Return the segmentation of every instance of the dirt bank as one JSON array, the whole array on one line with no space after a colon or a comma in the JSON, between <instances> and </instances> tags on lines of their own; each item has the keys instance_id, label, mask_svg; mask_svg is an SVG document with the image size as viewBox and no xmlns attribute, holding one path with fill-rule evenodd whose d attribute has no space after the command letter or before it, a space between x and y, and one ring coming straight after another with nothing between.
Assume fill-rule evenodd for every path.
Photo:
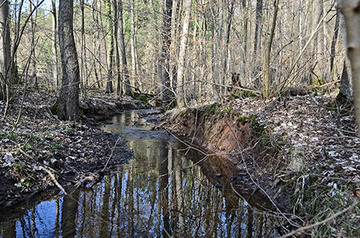
<instances>
[{"instance_id":1,"label":"dirt bank","mask_svg":"<svg viewBox=\"0 0 360 238\"><path fill-rule=\"evenodd\" d=\"M55 188L54 192L61 186L68 192L77 187L98 181L103 175L112 171L112 169L123 164L132 156L124 143L119 141L111 134L105 133L99 129L97 119L105 117L125 109L146 107L146 104L130 98L115 98L106 95L102 92L91 92L86 99L81 101L83 115L80 122L76 124L60 121L51 113L50 108L55 102L56 96L52 93L45 90L35 91L29 90L22 101L22 90L18 90L5 118L1 117L0 122L1 131L0 138L0 209L26 201L43 191L48 191ZM0 114L4 115L5 103L0 100ZM22 116L17 121L20 111Z\"/></svg>"},{"instance_id":2,"label":"dirt bank","mask_svg":"<svg viewBox=\"0 0 360 238\"><path fill-rule=\"evenodd\" d=\"M236 162L238 167L246 171L248 175L259 188L263 192L282 210L301 218L301 222L297 222L299 226L310 223L316 223L336 212L348 207L358 199L352 195L359 191L360 185L360 141L355 132L355 123L352 105L339 105L334 98L323 96L297 96L293 97L274 98L266 101L251 98L233 100L225 104L215 104L179 111L173 111L167 114L165 128L189 139L190 141ZM311 230L311 235L324 235L328 230L341 233L348 229L350 235L358 234L359 230L355 224L359 221L359 211L353 211L349 214L342 215L338 225L332 224L326 224L317 226Z\"/></svg>"}]
</instances>

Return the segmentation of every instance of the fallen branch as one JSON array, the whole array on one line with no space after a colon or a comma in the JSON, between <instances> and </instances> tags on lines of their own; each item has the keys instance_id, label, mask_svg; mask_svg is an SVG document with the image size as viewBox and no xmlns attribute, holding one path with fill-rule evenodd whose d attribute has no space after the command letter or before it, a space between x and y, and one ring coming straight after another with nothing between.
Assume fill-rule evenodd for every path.
<instances>
[{"instance_id":1,"label":"fallen branch","mask_svg":"<svg viewBox=\"0 0 360 238\"><path fill-rule=\"evenodd\" d=\"M59 183L56 179L55 175L49 170L52 168L46 168L45 165L39 165L40 169L41 169L47 173L48 173L50 177L56 186L66 195L69 194L66 191ZM19 147L19 152L22 154L26 157L32 160L34 160L38 165L38 161L37 163L33 158L33 157L29 155L24 151L20 148Z\"/></svg>"},{"instance_id":2,"label":"fallen branch","mask_svg":"<svg viewBox=\"0 0 360 238\"><path fill-rule=\"evenodd\" d=\"M285 235L280 237L281 238L291 237L292 236L296 234L301 233L306 230L319 226L326 223L343 214L355 208L359 203L358 201L355 201L352 205L345 209L336 213L333 215L323 220L324 221L317 222L313 224L299 228Z\"/></svg>"}]
</instances>

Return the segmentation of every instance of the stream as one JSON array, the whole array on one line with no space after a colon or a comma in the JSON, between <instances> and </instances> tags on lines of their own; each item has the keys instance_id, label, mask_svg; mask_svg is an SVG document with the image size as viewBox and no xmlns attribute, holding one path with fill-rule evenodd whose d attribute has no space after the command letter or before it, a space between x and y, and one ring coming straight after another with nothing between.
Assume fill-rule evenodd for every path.
<instances>
[{"instance_id":1,"label":"stream","mask_svg":"<svg viewBox=\"0 0 360 238\"><path fill-rule=\"evenodd\" d=\"M95 186L79 189L70 196L58 195L49 200L37 201L18 212L16 216L9 218L5 218L0 215L0 237L166 237L267 237L272 234L278 220L265 211L273 209L269 200L256 189L244 171L237 169L236 165L229 161L209 154L195 147L190 147L165 131L152 130L153 126L150 119L159 112L157 110L146 110L127 111L115 116L102 127L104 131L114 133L121 141L125 141L135 157L127 164L118 168L114 173L107 175Z\"/></svg>"}]
</instances>

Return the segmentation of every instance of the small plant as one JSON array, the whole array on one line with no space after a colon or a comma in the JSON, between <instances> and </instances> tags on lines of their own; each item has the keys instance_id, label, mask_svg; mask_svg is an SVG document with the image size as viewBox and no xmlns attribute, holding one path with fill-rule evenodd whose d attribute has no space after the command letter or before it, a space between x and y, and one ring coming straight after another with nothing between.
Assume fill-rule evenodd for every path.
<instances>
[{"instance_id":1,"label":"small plant","mask_svg":"<svg viewBox=\"0 0 360 238\"><path fill-rule=\"evenodd\" d=\"M256 120L256 115L252 115L248 116L242 116L237 119L237 121L241 123L246 122L254 122L255 118Z\"/></svg>"},{"instance_id":2,"label":"small plant","mask_svg":"<svg viewBox=\"0 0 360 238\"><path fill-rule=\"evenodd\" d=\"M12 131L9 132L7 138L8 136L8 139L12 140L16 140L18 136L16 132Z\"/></svg>"},{"instance_id":3,"label":"small plant","mask_svg":"<svg viewBox=\"0 0 360 238\"><path fill-rule=\"evenodd\" d=\"M213 104L212 105L207 107L206 109L206 113L211 114L218 112L218 110L219 110L221 106L215 103Z\"/></svg>"},{"instance_id":4,"label":"small plant","mask_svg":"<svg viewBox=\"0 0 360 238\"><path fill-rule=\"evenodd\" d=\"M137 97L137 100L143 102L147 103L148 101L147 97L145 96L147 95L141 94Z\"/></svg>"},{"instance_id":5,"label":"small plant","mask_svg":"<svg viewBox=\"0 0 360 238\"><path fill-rule=\"evenodd\" d=\"M59 148L62 147L58 144L54 142L50 144L53 148Z\"/></svg>"},{"instance_id":6,"label":"small plant","mask_svg":"<svg viewBox=\"0 0 360 238\"><path fill-rule=\"evenodd\" d=\"M230 108L228 108L224 110L225 112L231 115L235 115L238 113L236 111Z\"/></svg>"},{"instance_id":7,"label":"small plant","mask_svg":"<svg viewBox=\"0 0 360 238\"><path fill-rule=\"evenodd\" d=\"M23 166L18 162L14 162L13 167L14 172L19 174L20 173L22 172L23 168Z\"/></svg>"}]
</instances>

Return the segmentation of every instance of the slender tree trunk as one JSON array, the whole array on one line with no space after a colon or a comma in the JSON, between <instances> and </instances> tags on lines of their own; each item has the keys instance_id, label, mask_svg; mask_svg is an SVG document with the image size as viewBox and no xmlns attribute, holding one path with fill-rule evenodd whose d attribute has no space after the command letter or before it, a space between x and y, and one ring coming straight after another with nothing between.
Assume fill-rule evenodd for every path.
<instances>
[{"instance_id":1,"label":"slender tree trunk","mask_svg":"<svg viewBox=\"0 0 360 238\"><path fill-rule=\"evenodd\" d=\"M34 87L38 87L37 76L36 68L35 43L35 25L36 14L35 16L35 20L32 12L33 8L33 4L32 1L28 1L29 14L31 14L30 19L30 25L31 31L30 35L31 39L30 42L31 60L31 64L30 62L31 68L30 66L32 75L31 77L32 79L32 84Z\"/></svg>"},{"instance_id":2,"label":"slender tree trunk","mask_svg":"<svg viewBox=\"0 0 360 238\"><path fill-rule=\"evenodd\" d=\"M279 0L274 0L274 14L273 19L270 36L267 47L265 57L264 67L263 78L263 98L266 99L269 97L270 91L269 92L270 86L270 73L271 75L270 66L270 62L271 52L273 41L274 36L275 34L275 30L277 17L279 4Z\"/></svg>"},{"instance_id":3,"label":"slender tree trunk","mask_svg":"<svg viewBox=\"0 0 360 238\"><path fill-rule=\"evenodd\" d=\"M132 69L131 80L131 86L135 87L135 77L137 72L137 68L136 49L136 41L135 22L135 13L134 15L135 7L135 0L130 0L130 38L131 58Z\"/></svg>"},{"instance_id":4,"label":"slender tree trunk","mask_svg":"<svg viewBox=\"0 0 360 238\"><path fill-rule=\"evenodd\" d=\"M335 18L334 34L332 40L331 46L330 61L330 73L332 73L333 72L334 64L335 55L337 39L338 39L339 27L339 21L340 23L339 16L340 13L339 12L337 8L336 20Z\"/></svg>"},{"instance_id":5,"label":"slender tree trunk","mask_svg":"<svg viewBox=\"0 0 360 238\"><path fill-rule=\"evenodd\" d=\"M52 0L52 31L53 29L52 41L53 63L53 88L57 90L59 85L58 72L58 60L57 41L58 43L57 36L57 21L56 4L56 0Z\"/></svg>"},{"instance_id":6,"label":"slender tree trunk","mask_svg":"<svg viewBox=\"0 0 360 238\"><path fill-rule=\"evenodd\" d=\"M122 0L120 0L119 3L118 9L119 13L119 30L120 50L122 62L122 69L125 81L125 94L127 95L131 95L132 93L129 77L129 73L128 71L126 53L124 36L123 21L123 9Z\"/></svg>"},{"instance_id":7,"label":"slender tree trunk","mask_svg":"<svg viewBox=\"0 0 360 238\"><path fill-rule=\"evenodd\" d=\"M113 20L111 8L111 4L110 0L105 0L105 7L107 27L108 32L109 36L108 37L110 41L110 46L108 58L108 69L106 87L106 93L112 93L113 91L113 86L112 82L113 72L112 73L114 58L114 33Z\"/></svg>"},{"instance_id":8,"label":"slender tree trunk","mask_svg":"<svg viewBox=\"0 0 360 238\"><path fill-rule=\"evenodd\" d=\"M190 18L192 6L192 0L186 0L185 5L185 16L183 26L182 36L180 46L179 59L178 63L177 80L177 105L180 109L186 106L184 91L185 91L185 79L184 75L185 67L185 58L188 39L189 29Z\"/></svg>"},{"instance_id":9,"label":"slender tree trunk","mask_svg":"<svg viewBox=\"0 0 360 238\"><path fill-rule=\"evenodd\" d=\"M0 75L0 99L5 99L5 98L9 99L10 95L10 88L11 80L9 80L11 56L11 44L10 35L9 2L6 0L0 0L0 35Z\"/></svg>"},{"instance_id":10,"label":"slender tree trunk","mask_svg":"<svg viewBox=\"0 0 360 238\"><path fill-rule=\"evenodd\" d=\"M224 56L223 75L222 85L227 85L226 79L228 74L229 74L228 69L230 59L229 48L231 31L232 21L234 10L235 0L230 0L230 6L228 6L228 10L226 34L226 39L224 52Z\"/></svg>"},{"instance_id":11,"label":"slender tree trunk","mask_svg":"<svg viewBox=\"0 0 360 238\"><path fill-rule=\"evenodd\" d=\"M118 5L116 0L112 0L112 3L114 7L114 33L115 43L116 61L116 71L117 69L116 76L117 80L116 87L116 94L117 96L121 96L122 94L121 86L121 81L120 62L119 46L118 41L118 33L119 29L118 28L119 22L119 18Z\"/></svg>"},{"instance_id":12,"label":"slender tree trunk","mask_svg":"<svg viewBox=\"0 0 360 238\"><path fill-rule=\"evenodd\" d=\"M78 120L79 114L79 84L80 80L79 69L78 61L73 32L73 0L60 0L59 3L59 43L61 56L62 68L62 86L59 99L58 112L59 118L67 120L74 121Z\"/></svg>"},{"instance_id":13,"label":"slender tree trunk","mask_svg":"<svg viewBox=\"0 0 360 238\"><path fill-rule=\"evenodd\" d=\"M340 8L345 18L346 31L347 39L347 49L349 60L350 58L353 81L354 102L355 106L356 119L358 127L358 133L360 134L360 88L360 27L359 29L360 23L360 0L340 0Z\"/></svg>"},{"instance_id":14,"label":"slender tree trunk","mask_svg":"<svg viewBox=\"0 0 360 238\"><path fill-rule=\"evenodd\" d=\"M310 70L310 83L314 82L312 80L315 69L318 64L318 59L319 59L318 55L320 51L319 50L319 39L322 39L321 36L319 38L319 31L314 34L313 42L312 47L312 62ZM322 18L323 14L323 0L316 0L313 2L314 14L312 24L312 31L316 31L317 26ZM319 81L319 84L323 82ZM318 78L318 80L321 80L321 79Z\"/></svg>"},{"instance_id":15,"label":"slender tree trunk","mask_svg":"<svg viewBox=\"0 0 360 238\"><path fill-rule=\"evenodd\" d=\"M170 58L171 33L171 21L173 0L165 0L165 6L163 6L162 22L161 37L161 55L159 61L159 66L160 70L159 71L160 75L159 75L161 86L162 84L161 97L163 102L166 107L170 107L173 99L173 94L170 87L170 66L169 62Z\"/></svg>"},{"instance_id":16,"label":"slender tree trunk","mask_svg":"<svg viewBox=\"0 0 360 238\"><path fill-rule=\"evenodd\" d=\"M85 29L85 13L84 9L85 5L84 0L80 0L81 20L81 65L80 70L81 82L82 92L84 97L86 97L86 90L88 86L87 67L86 62L87 58L86 53L86 48Z\"/></svg>"},{"instance_id":17,"label":"slender tree trunk","mask_svg":"<svg viewBox=\"0 0 360 238\"><path fill-rule=\"evenodd\" d=\"M261 31L260 27L262 26L262 14L263 4L262 0L257 0L256 9L256 17L255 26L254 51L254 55L255 59L257 56L257 52L261 50L260 48L261 44Z\"/></svg>"}]
</instances>

